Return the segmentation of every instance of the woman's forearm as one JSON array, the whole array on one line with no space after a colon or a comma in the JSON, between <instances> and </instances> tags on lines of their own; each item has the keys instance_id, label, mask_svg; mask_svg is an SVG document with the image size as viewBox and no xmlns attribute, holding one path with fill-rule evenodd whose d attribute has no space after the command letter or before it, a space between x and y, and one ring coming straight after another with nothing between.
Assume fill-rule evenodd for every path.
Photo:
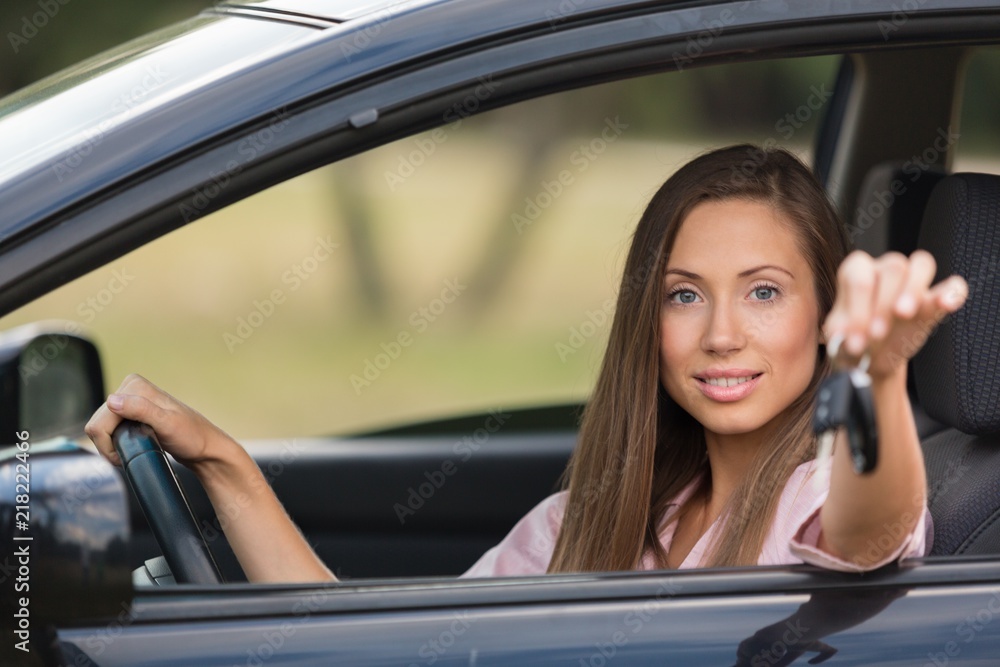
<instances>
[{"instance_id":1,"label":"woman's forearm","mask_svg":"<svg viewBox=\"0 0 1000 667\"><path fill-rule=\"evenodd\" d=\"M922 453L906 388L906 367L905 363L891 375L873 379L872 387L879 444L878 462L871 474L861 475L854 472L845 435L839 434L833 458L829 496L821 511L822 530L819 547L861 566L870 566L892 552L911 532L923 512L926 492L926 476Z\"/></svg>"},{"instance_id":2,"label":"woman's forearm","mask_svg":"<svg viewBox=\"0 0 1000 667\"><path fill-rule=\"evenodd\" d=\"M219 454L200 462L192 468L206 490L229 542L249 581L257 583L335 581L335 577L316 555L285 511L255 462L241 446L227 438L212 449Z\"/></svg>"}]
</instances>

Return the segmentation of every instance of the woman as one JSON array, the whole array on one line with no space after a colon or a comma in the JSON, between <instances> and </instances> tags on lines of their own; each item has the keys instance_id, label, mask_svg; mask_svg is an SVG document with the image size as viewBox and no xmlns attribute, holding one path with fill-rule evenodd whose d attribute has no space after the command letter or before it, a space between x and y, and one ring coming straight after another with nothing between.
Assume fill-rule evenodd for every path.
<instances>
[{"instance_id":1,"label":"woman","mask_svg":"<svg viewBox=\"0 0 1000 667\"><path fill-rule=\"evenodd\" d=\"M926 481L922 457L906 390L906 363L940 319L962 306L968 290L958 275L930 287L936 269L931 255L918 251L909 258L893 253L876 259L849 250L845 232L822 189L805 166L787 152L742 145L711 152L685 165L658 190L639 222L628 257L607 350L593 397L589 401L568 473L568 490L550 497L524 517L501 544L487 552L465 576L809 562L834 569L862 571L927 551ZM86 431L103 455L116 462L109 435L123 418L150 423L165 448L196 473L216 508L239 507L239 516L229 522L225 532L250 581L304 581L334 579L292 524L249 455L233 440L199 414L137 376L130 376L91 419ZM880 447L879 466L868 476L854 474L845 442L837 442L829 465L818 464L810 416L817 386L830 369L824 342L842 335L841 356L850 364L868 352Z\"/></svg>"}]
</instances>

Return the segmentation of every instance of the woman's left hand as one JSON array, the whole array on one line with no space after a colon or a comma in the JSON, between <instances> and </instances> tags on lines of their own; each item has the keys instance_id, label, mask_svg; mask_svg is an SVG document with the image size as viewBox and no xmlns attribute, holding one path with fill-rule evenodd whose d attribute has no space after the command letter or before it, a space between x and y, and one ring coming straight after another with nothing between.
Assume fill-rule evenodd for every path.
<instances>
[{"instance_id":1,"label":"woman's left hand","mask_svg":"<svg viewBox=\"0 0 1000 667\"><path fill-rule=\"evenodd\" d=\"M826 342L839 333L845 337L839 354L858 359L867 351L872 355L868 372L875 381L905 370L906 362L916 354L942 319L962 307L968 295L968 285L961 276L953 275L932 286L937 264L931 254L918 249L908 258L899 252L889 252L875 259L863 251L852 251L838 268L836 300L823 326Z\"/></svg>"}]
</instances>

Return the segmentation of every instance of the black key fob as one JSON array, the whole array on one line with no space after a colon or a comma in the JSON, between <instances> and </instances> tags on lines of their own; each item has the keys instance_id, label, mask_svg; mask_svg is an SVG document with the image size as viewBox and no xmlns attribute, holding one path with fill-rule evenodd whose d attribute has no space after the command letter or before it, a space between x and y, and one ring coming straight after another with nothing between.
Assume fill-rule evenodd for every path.
<instances>
[{"instance_id":1,"label":"black key fob","mask_svg":"<svg viewBox=\"0 0 1000 667\"><path fill-rule=\"evenodd\" d=\"M842 427L846 429L853 467L858 474L870 473L877 465L877 433L873 401L871 393L869 375L857 369L848 371L835 372L822 381L819 388L813 418L813 432L819 434Z\"/></svg>"}]
</instances>

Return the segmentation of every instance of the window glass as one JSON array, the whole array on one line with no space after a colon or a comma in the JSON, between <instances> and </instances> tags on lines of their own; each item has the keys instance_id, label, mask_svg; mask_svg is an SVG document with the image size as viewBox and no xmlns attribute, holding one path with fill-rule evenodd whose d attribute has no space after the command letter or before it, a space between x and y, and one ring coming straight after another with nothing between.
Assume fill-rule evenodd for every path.
<instances>
[{"instance_id":1,"label":"window glass","mask_svg":"<svg viewBox=\"0 0 1000 667\"><path fill-rule=\"evenodd\" d=\"M476 94L449 111L441 128L389 144L286 182L178 230L79 279L0 321L0 328L51 317L81 325L101 348L109 391L129 372L141 373L241 438L346 433L498 407L509 408L586 401L599 368L630 235L652 192L681 164L708 149L741 140L788 146L808 161L813 138L828 101L839 59L831 56L713 67L643 77L545 97L487 113L472 115L497 84L485 78Z\"/></svg>"},{"instance_id":2,"label":"window glass","mask_svg":"<svg viewBox=\"0 0 1000 667\"><path fill-rule=\"evenodd\" d=\"M995 82L1000 76L1000 48L983 48L975 51L967 64L963 89L959 129L960 137L956 144L951 171L955 173L961 172L1000 173L1000 123L996 122L1000 114L1000 102L995 94Z\"/></svg>"}]
</instances>

